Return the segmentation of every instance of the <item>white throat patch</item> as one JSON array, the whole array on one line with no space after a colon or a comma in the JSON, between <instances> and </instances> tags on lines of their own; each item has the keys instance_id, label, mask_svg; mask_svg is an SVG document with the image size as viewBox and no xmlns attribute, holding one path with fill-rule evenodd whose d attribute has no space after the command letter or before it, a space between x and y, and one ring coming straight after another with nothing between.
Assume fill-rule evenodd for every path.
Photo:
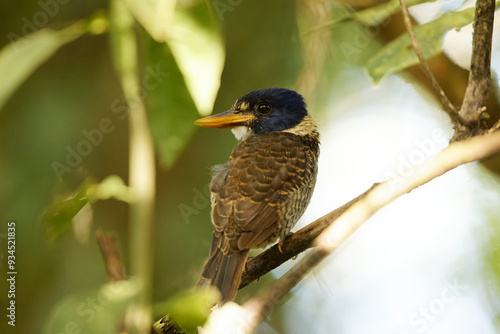
<instances>
[{"instance_id":1,"label":"white throat patch","mask_svg":"<svg viewBox=\"0 0 500 334\"><path fill-rule=\"evenodd\" d=\"M244 126L239 126L231 129L232 133L233 133L237 140L245 140L252 135L252 132L248 127Z\"/></svg>"}]
</instances>

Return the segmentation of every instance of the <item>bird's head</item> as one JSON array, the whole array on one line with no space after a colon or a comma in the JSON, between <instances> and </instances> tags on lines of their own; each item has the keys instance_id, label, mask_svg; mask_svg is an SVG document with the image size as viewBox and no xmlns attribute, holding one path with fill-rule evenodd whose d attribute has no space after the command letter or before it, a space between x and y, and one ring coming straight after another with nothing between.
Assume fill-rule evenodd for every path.
<instances>
[{"instance_id":1,"label":"bird's head","mask_svg":"<svg viewBox=\"0 0 500 334\"><path fill-rule=\"evenodd\" d=\"M231 110L218 114L197 120L196 124L200 126L214 128L231 128L238 139L245 139L252 135L258 135L270 132L274 132L285 131L293 128L303 121L308 114L303 97L295 91L282 88L267 88L269 89L254 90L242 96L236 101Z\"/></svg>"}]
</instances>

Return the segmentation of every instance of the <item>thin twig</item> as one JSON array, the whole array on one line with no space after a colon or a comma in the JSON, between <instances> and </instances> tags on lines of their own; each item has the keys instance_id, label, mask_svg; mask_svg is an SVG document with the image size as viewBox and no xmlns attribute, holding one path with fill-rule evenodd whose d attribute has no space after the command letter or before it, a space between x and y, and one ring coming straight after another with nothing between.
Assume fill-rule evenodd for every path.
<instances>
[{"instance_id":1,"label":"thin twig","mask_svg":"<svg viewBox=\"0 0 500 334\"><path fill-rule=\"evenodd\" d=\"M109 282L115 282L126 279L125 270L123 265L118 247L116 243L115 236L110 234L106 235L100 229L96 233L96 238L104 261Z\"/></svg>"},{"instance_id":2,"label":"thin twig","mask_svg":"<svg viewBox=\"0 0 500 334\"><path fill-rule=\"evenodd\" d=\"M318 82L323 74L324 65L329 49L329 41L331 37L331 30L323 30L311 35L307 34L302 36L302 44L307 45L304 49L305 53L304 66L300 72L294 86L295 90L300 91L306 100L312 100L311 95L315 92L315 88L318 86ZM327 2L323 0L306 1L303 5L308 6L307 11L311 13L315 22L321 25L328 20L329 14L327 7Z\"/></svg>"},{"instance_id":3,"label":"thin twig","mask_svg":"<svg viewBox=\"0 0 500 334\"><path fill-rule=\"evenodd\" d=\"M245 328L245 333L252 333L256 326L261 323L272 309L274 304L293 288L305 275L328 255L336 249L376 212L400 196L465 163L484 159L500 152L500 132L496 132L490 135L477 136L467 140L453 143L437 155L389 180L377 186L362 199L350 208L332 225L323 232L315 241L317 245L304 259L297 264L281 278L269 286L261 297L254 298L243 305L247 313Z\"/></svg>"},{"instance_id":4,"label":"thin twig","mask_svg":"<svg viewBox=\"0 0 500 334\"><path fill-rule=\"evenodd\" d=\"M418 42L415 35L408 9L406 5L404 0L399 0L400 2L405 25L410 37L413 48L418 58L424 73L430 82L434 91L436 94L440 102L449 116L453 124L455 124L459 121L458 116L458 112L454 105L450 101L436 79L429 67L422 53Z\"/></svg>"},{"instance_id":5,"label":"thin twig","mask_svg":"<svg viewBox=\"0 0 500 334\"><path fill-rule=\"evenodd\" d=\"M121 257L116 241L114 234L104 234L101 229L96 232L96 237L104 262L109 282L116 282L126 280L125 268L122 262ZM120 325L120 334L126 334L125 329L125 322L123 318Z\"/></svg>"},{"instance_id":6,"label":"thin twig","mask_svg":"<svg viewBox=\"0 0 500 334\"><path fill-rule=\"evenodd\" d=\"M488 131L488 133L492 133L500 129L500 120L498 120Z\"/></svg>"}]
</instances>

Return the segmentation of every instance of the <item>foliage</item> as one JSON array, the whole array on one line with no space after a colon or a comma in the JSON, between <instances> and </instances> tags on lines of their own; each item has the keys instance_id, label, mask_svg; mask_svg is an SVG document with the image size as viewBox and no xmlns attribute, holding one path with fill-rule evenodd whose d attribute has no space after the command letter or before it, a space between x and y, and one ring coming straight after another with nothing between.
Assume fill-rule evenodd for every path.
<instances>
[{"instance_id":1,"label":"foliage","mask_svg":"<svg viewBox=\"0 0 500 334\"><path fill-rule=\"evenodd\" d=\"M211 309L220 299L220 294L215 288L209 287L205 287L194 290L181 291L171 297L166 301L156 307L160 312L159 317L168 314L183 331L190 333L196 333L198 327L203 325L207 319L211 311Z\"/></svg>"},{"instance_id":2,"label":"foliage","mask_svg":"<svg viewBox=\"0 0 500 334\"><path fill-rule=\"evenodd\" d=\"M114 198L127 202L132 202L134 197L132 191L126 186L121 178L112 174L100 183L96 183L89 179L85 180L81 186L72 195L65 197L56 197L53 202L42 214L41 219L45 226L47 237L52 240L57 240L68 232L76 215L88 204L92 204L99 200L104 200Z\"/></svg>"},{"instance_id":3,"label":"foliage","mask_svg":"<svg viewBox=\"0 0 500 334\"><path fill-rule=\"evenodd\" d=\"M368 72L376 83L380 81L386 75L400 71L408 67L419 63L418 58L413 50L410 39L409 34L405 33L387 45L370 59L365 65ZM474 14L475 8L470 8L462 11L446 13L439 18L426 24L415 27L414 30L422 52L425 58L430 58L442 52L443 35L450 29L458 29L472 22L474 18Z\"/></svg>"},{"instance_id":4,"label":"foliage","mask_svg":"<svg viewBox=\"0 0 500 334\"><path fill-rule=\"evenodd\" d=\"M0 109L3 107L9 98L22 83L22 82L28 78L33 71L56 52L62 46L82 36L86 31L84 22L78 22L64 29L57 31L50 29L42 29L32 34L29 38L20 38L1 50L0 55L0 70L3 75L3 79L0 88Z\"/></svg>"}]
</instances>

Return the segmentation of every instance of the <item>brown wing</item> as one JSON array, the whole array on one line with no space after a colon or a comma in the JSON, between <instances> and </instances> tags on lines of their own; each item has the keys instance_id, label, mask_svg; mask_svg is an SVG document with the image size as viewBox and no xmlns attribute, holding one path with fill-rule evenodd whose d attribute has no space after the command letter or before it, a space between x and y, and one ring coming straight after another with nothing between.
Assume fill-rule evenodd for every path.
<instances>
[{"instance_id":1,"label":"brown wing","mask_svg":"<svg viewBox=\"0 0 500 334\"><path fill-rule=\"evenodd\" d=\"M224 167L214 178L211 185L213 208L212 217L214 225L214 237L219 240L218 246L224 252L247 250L263 242L278 231L280 216L280 205L289 195L302 186L308 177L306 169L306 149L299 136L284 133L253 137L241 142L234 150L228 162Z\"/></svg>"}]
</instances>

